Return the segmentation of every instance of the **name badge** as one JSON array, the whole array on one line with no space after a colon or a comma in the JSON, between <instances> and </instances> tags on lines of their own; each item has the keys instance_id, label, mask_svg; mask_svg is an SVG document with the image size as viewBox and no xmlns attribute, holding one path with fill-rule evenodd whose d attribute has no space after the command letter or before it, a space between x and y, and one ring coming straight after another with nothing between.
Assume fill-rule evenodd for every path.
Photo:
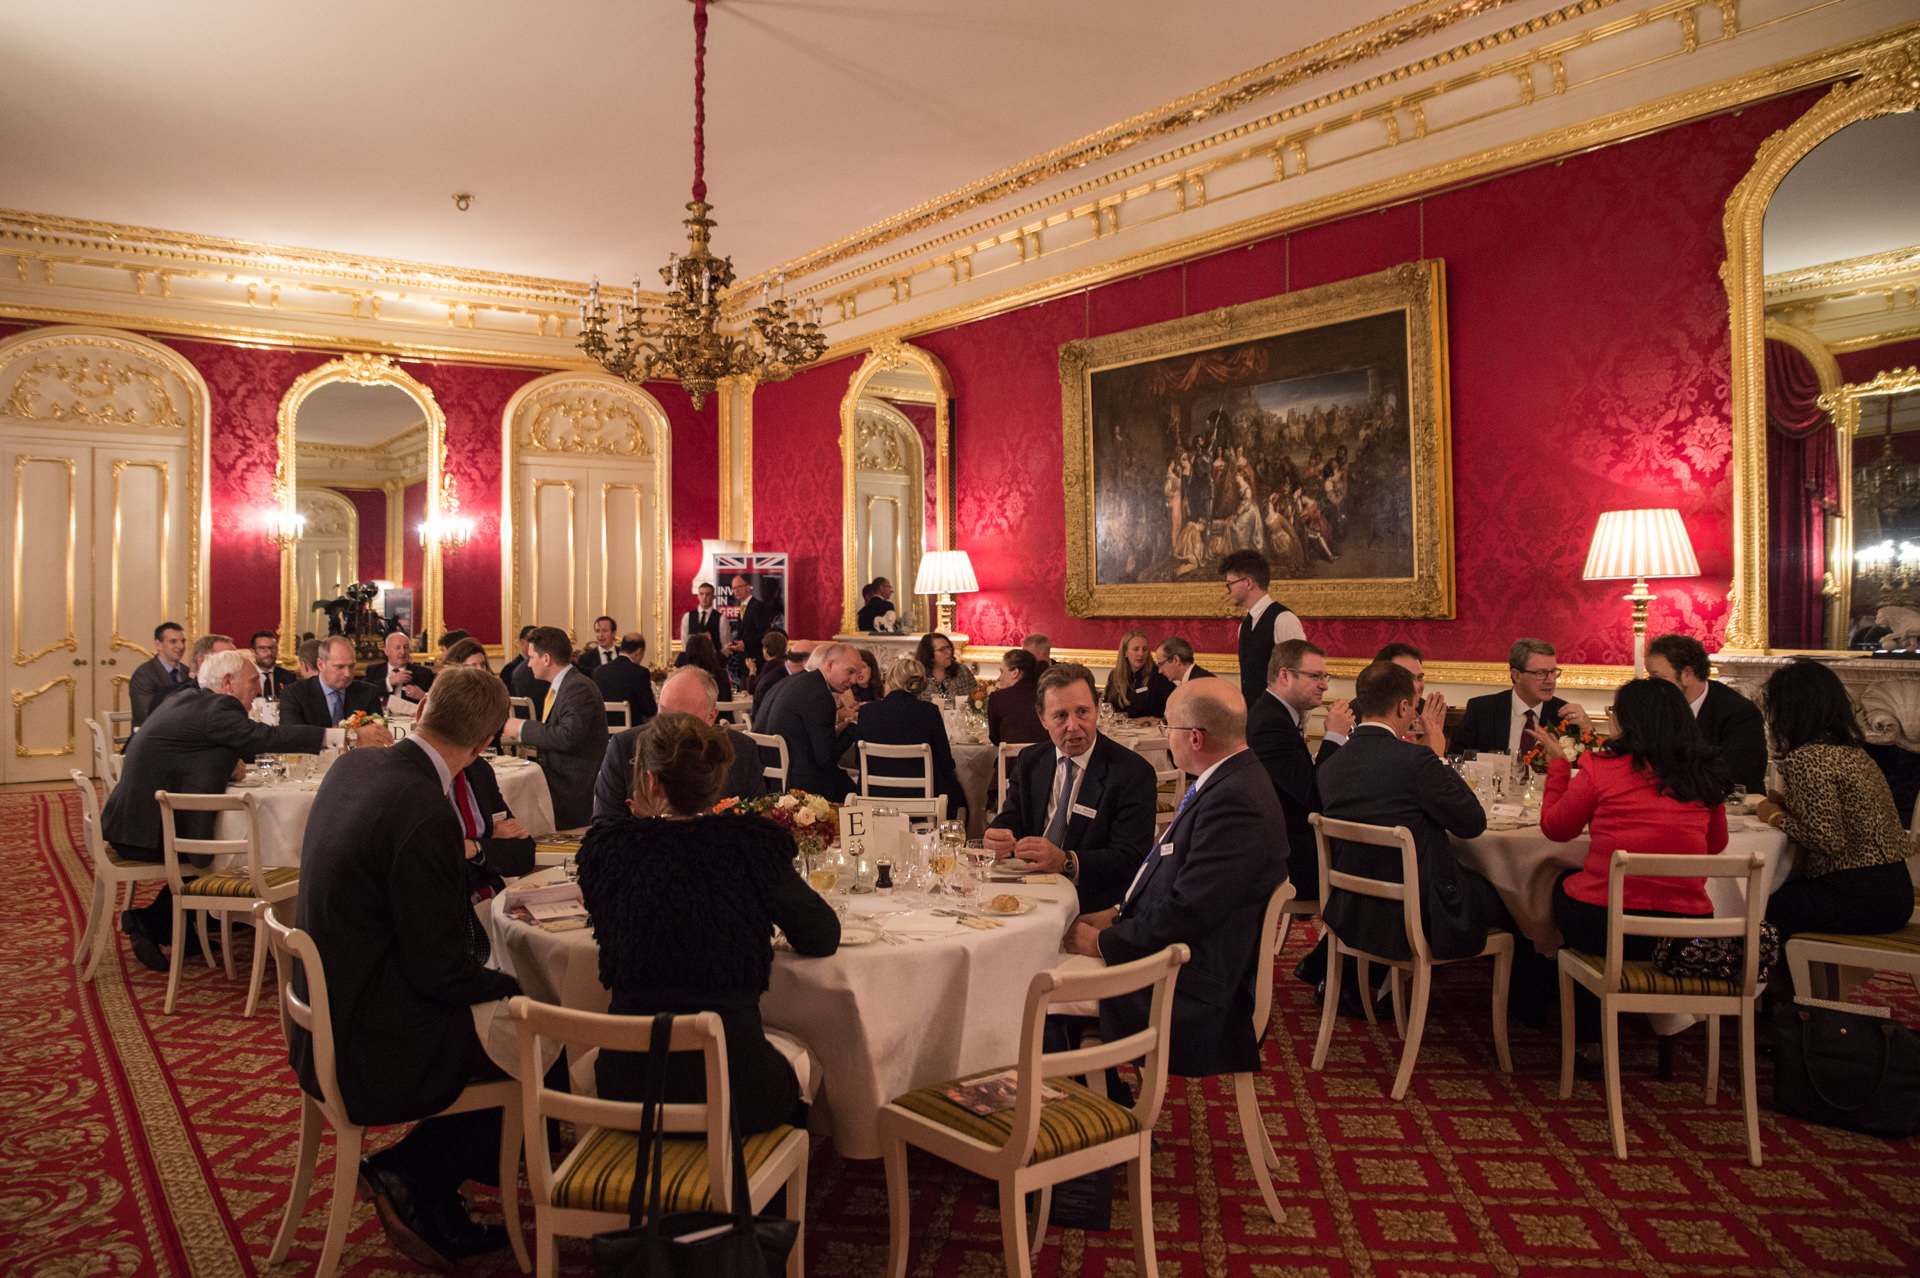
<instances>
[{"instance_id":1,"label":"name badge","mask_svg":"<svg viewBox=\"0 0 1920 1278\"><path fill-rule=\"evenodd\" d=\"M1090 818L1095 818L1099 815L1094 809L1078 803L1071 804L1070 811L1072 815L1084 816Z\"/></svg>"}]
</instances>

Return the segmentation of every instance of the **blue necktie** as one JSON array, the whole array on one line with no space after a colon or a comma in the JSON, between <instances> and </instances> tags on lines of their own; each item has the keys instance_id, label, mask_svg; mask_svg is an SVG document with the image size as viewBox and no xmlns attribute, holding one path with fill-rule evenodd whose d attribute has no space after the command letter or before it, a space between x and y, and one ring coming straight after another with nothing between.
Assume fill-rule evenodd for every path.
<instances>
[{"instance_id":1,"label":"blue necktie","mask_svg":"<svg viewBox=\"0 0 1920 1278\"><path fill-rule=\"evenodd\" d=\"M342 705L342 695L340 691L330 688L326 688L326 697L329 708L330 726L338 724L344 716Z\"/></svg>"},{"instance_id":2,"label":"blue necktie","mask_svg":"<svg viewBox=\"0 0 1920 1278\"><path fill-rule=\"evenodd\" d=\"M1054 813L1044 837L1056 846L1063 846L1065 833L1071 809L1071 797L1075 771L1075 765L1072 759L1063 759L1062 775Z\"/></svg>"}]
</instances>

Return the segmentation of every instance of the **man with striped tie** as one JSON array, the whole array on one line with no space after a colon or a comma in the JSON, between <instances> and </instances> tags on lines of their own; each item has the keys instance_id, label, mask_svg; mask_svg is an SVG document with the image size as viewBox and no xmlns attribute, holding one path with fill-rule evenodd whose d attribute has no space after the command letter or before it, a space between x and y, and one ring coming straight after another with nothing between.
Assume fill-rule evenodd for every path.
<instances>
[{"instance_id":1,"label":"man with striped tie","mask_svg":"<svg viewBox=\"0 0 1920 1278\"><path fill-rule=\"evenodd\" d=\"M564 830L584 827L591 823L595 781L609 738L604 701L594 680L574 669L572 644L565 630L542 626L531 632L526 669L535 679L549 684L549 692L538 717L526 720L509 717L500 734L503 741L518 740L535 748L551 794L557 828Z\"/></svg>"}]
</instances>

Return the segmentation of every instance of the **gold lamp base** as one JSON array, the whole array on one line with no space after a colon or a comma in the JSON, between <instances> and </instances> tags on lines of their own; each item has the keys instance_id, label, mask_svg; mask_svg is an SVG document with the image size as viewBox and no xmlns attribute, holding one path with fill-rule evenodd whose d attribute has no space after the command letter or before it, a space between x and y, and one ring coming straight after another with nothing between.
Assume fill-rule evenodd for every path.
<instances>
[{"instance_id":1,"label":"gold lamp base","mask_svg":"<svg viewBox=\"0 0 1920 1278\"><path fill-rule=\"evenodd\" d=\"M1622 597L1632 605L1634 642L1633 651L1633 663L1634 677L1638 679L1646 676L1645 654L1646 656L1649 605L1655 597L1650 590L1646 578L1642 576L1636 579L1630 593Z\"/></svg>"}]
</instances>

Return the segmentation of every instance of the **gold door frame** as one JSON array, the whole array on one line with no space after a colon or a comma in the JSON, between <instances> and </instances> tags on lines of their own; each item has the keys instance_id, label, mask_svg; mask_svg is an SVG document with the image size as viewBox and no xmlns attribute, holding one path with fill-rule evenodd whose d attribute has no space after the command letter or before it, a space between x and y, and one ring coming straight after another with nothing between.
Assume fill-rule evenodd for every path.
<instances>
[{"instance_id":1,"label":"gold door frame","mask_svg":"<svg viewBox=\"0 0 1920 1278\"><path fill-rule=\"evenodd\" d=\"M425 518L431 526L440 518L447 428L446 419L431 390L398 367L389 356L354 353L320 366L296 378L281 400L278 412L278 451L273 496L288 527L297 509L296 420L301 401L323 386L344 381L365 386L391 385L415 400L426 421L428 434ZM441 547L437 541L423 547L421 597L415 618L416 638L440 635L445 630ZM297 617L296 547L283 542L280 556L282 637L300 635L302 618Z\"/></svg>"},{"instance_id":2,"label":"gold door frame","mask_svg":"<svg viewBox=\"0 0 1920 1278\"><path fill-rule=\"evenodd\" d=\"M1857 67L1841 72L1856 76L1837 85L1791 125L1770 137L1758 148L1755 163L1729 196L1722 221L1728 254L1721 271L1728 295L1730 319L1732 442L1730 469L1734 489L1733 571L1724 648L1730 652L1757 653L1772 651L1767 632L1769 563L1765 447L1765 335L1762 229L1767 206L1785 175L1822 141L1854 122L1920 108L1920 35L1909 29L1862 49Z\"/></svg>"},{"instance_id":3,"label":"gold door frame","mask_svg":"<svg viewBox=\"0 0 1920 1278\"><path fill-rule=\"evenodd\" d=\"M852 633L861 604L859 582L855 580L857 549L852 533L854 510L858 403L868 384L879 373L912 366L926 376L934 387L935 433L935 491L932 495L936 526L932 545L923 545L923 552L953 549L952 473L950 405L954 397L952 380L943 363L931 353L908 343L889 339L875 345L852 377L842 401L840 443L843 461L843 611L839 633ZM896 596L910 597L914 582L896 582ZM917 512L924 542L924 512L927 496L923 491L921 512ZM924 485L924 457L920 474Z\"/></svg>"}]
</instances>

